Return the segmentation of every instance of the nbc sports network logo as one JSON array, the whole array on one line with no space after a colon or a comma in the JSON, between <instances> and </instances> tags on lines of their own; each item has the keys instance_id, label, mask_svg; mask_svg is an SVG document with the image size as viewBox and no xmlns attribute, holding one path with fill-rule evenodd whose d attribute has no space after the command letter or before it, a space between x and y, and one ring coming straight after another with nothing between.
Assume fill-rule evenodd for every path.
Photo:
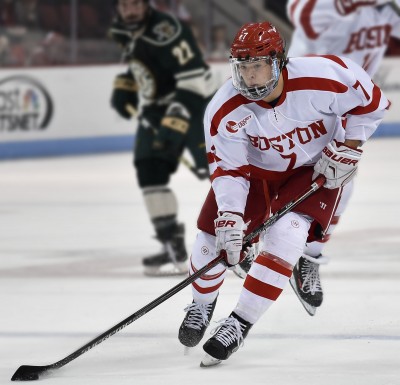
<instances>
[{"instance_id":1,"label":"nbc sports network logo","mask_svg":"<svg viewBox=\"0 0 400 385\"><path fill-rule=\"evenodd\" d=\"M25 132L43 130L47 128L51 120L53 113L53 102L48 92L41 83L29 76L11 76L0 80L0 133L13 132Z\"/></svg>"}]
</instances>

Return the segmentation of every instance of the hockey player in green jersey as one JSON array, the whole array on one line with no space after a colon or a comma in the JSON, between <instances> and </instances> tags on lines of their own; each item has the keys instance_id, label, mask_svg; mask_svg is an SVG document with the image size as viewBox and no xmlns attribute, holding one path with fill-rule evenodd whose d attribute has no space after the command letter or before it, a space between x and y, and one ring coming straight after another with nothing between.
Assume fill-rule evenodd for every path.
<instances>
[{"instance_id":1,"label":"hockey player in green jersey","mask_svg":"<svg viewBox=\"0 0 400 385\"><path fill-rule=\"evenodd\" d=\"M116 15L109 30L110 36L122 47L124 60L128 65L126 73L118 75L115 80L111 101L112 107L122 116L127 119L135 117L139 120L134 149L134 162L139 186L142 190L146 207L155 230L157 239L162 243L163 249L160 253L143 259L145 273L149 275L170 275L187 273L187 255L184 239L184 225L178 222L178 207L175 194L168 185L171 176L177 169L182 152L186 147L190 152L195 163L195 171L200 178L208 179L208 166L204 143L203 116L207 104L215 90L209 68L202 58L202 54L189 27L172 16L158 11L149 5L147 0L115 0Z\"/></svg>"}]
</instances>

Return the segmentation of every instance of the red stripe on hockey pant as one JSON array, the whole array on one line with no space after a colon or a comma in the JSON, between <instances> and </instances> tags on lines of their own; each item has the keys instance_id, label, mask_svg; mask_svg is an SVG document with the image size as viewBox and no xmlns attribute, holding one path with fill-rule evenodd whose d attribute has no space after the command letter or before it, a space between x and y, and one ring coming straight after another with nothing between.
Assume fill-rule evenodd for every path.
<instances>
[{"instance_id":1,"label":"red stripe on hockey pant","mask_svg":"<svg viewBox=\"0 0 400 385\"><path fill-rule=\"evenodd\" d=\"M286 276L290 278L292 274L293 266L287 262L267 252L262 251L259 255L255 260L255 262L272 270L278 273Z\"/></svg>"},{"instance_id":2,"label":"red stripe on hockey pant","mask_svg":"<svg viewBox=\"0 0 400 385\"><path fill-rule=\"evenodd\" d=\"M214 292L219 289L219 287L223 284L224 280L223 279L220 283L214 286L204 288L200 286L194 282L192 284L193 286L199 293L204 294L208 294Z\"/></svg>"},{"instance_id":3,"label":"red stripe on hockey pant","mask_svg":"<svg viewBox=\"0 0 400 385\"><path fill-rule=\"evenodd\" d=\"M244 287L245 288L252 293L261 297L274 301L278 298L282 291L282 289L276 287L265 283L257 279L256 279L249 275L248 274L245 280Z\"/></svg>"},{"instance_id":4,"label":"red stripe on hockey pant","mask_svg":"<svg viewBox=\"0 0 400 385\"><path fill-rule=\"evenodd\" d=\"M220 277L224 274L225 270L222 271L222 272L210 275L209 274L205 274L200 277L201 280L212 280L216 279ZM192 262L192 257L191 260L191 268L194 273L195 273L199 270L195 268ZM192 275L191 273L190 275Z\"/></svg>"}]
</instances>

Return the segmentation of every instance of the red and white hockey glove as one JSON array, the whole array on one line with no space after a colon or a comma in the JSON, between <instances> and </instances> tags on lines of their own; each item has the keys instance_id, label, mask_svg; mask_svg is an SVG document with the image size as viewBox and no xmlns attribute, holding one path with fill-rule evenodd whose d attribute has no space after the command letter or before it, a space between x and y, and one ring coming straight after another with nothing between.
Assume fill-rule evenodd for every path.
<instances>
[{"instance_id":1,"label":"red and white hockey glove","mask_svg":"<svg viewBox=\"0 0 400 385\"><path fill-rule=\"evenodd\" d=\"M244 222L242 216L228 212L224 212L214 221L216 238L216 256L223 250L227 251L225 259L228 266L232 266L237 264L244 258L245 254L241 253L242 249L244 233L247 227Z\"/></svg>"},{"instance_id":2,"label":"red and white hockey glove","mask_svg":"<svg viewBox=\"0 0 400 385\"><path fill-rule=\"evenodd\" d=\"M362 150L349 147L340 142L334 140L323 149L321 159L315 164L314 169L313 180L318 174L322 174L326 177L326 181L323 187L330 189L335 189L345 185L355 176L360 158L362 154Z\"/></svg>"}]
</instances>

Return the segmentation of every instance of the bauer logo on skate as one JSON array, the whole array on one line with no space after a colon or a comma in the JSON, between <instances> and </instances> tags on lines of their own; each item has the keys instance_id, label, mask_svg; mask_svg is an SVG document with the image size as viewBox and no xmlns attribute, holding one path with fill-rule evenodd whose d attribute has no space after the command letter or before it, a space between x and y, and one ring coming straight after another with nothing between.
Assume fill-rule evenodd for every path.
<instances>
[{"instance_id":1,"label":"bauer logo on skate","mask_svg":"<svg viewBox=\"0 0 400 385\"><path fill-rule=\"evenodd\" d=\"M48 126L51 120L53 113L53 102L48 92L43 85L33 78L28 76L11 76L4 79L0 80L0 132L9 132L22 131L27 132L37 130L45 130Z\"/></svg>"},{"instance_id":2,"label":"bauer logo on skate","mask_svg":"<svg viewBox=\"0 0 400 385\"><path fill-rule=\"evenodd\" d=\"M239 122L238 123L234 121L228 121L226 124L226 128L228 132L232 133L236 133L238 130L239 129L247 125L247 124L252 117L252 115L250 114Z\"/></svg>"}]
</instances>

